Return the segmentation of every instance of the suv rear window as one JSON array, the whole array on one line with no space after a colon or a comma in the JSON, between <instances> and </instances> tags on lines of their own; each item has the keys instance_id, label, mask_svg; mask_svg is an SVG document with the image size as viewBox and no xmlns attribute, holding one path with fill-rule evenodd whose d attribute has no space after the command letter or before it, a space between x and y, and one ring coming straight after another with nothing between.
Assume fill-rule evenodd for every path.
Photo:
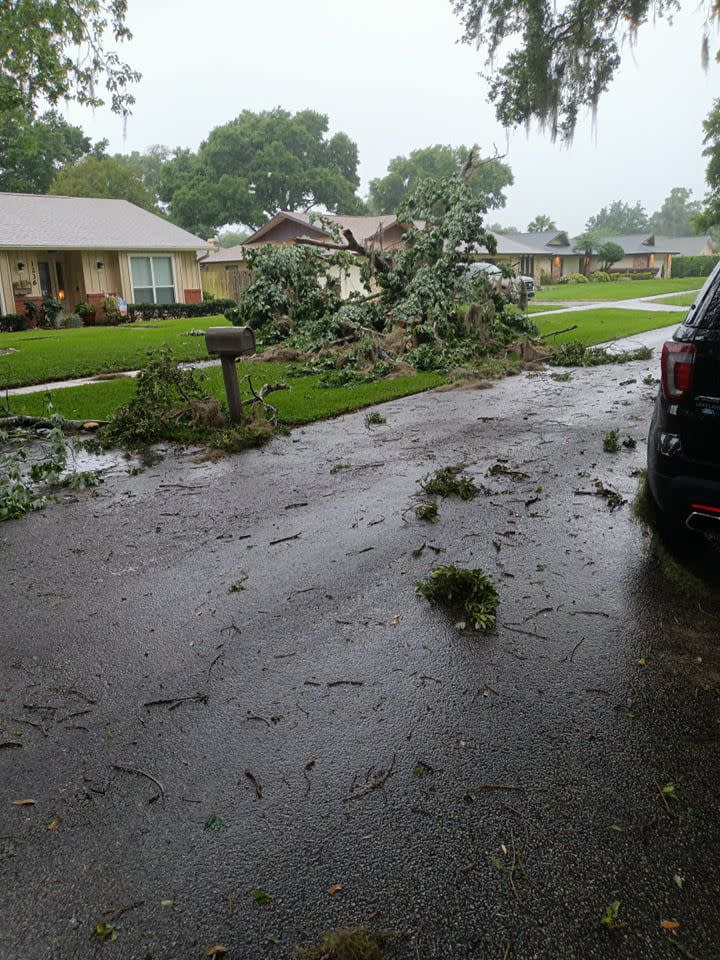
<instances>
[{"instance_id":1,"label":"suv rear window","mask_svg":"<svg viewBox=\"0 0 720 960\"><path fill-rule=\"evenodd\" d=\"M720 274L716 268L708 278L699 292L695 302L694 308L690 308L682 325L686 326L698 326L703 328L720 327Z\"/></svg>"}]
</instances>

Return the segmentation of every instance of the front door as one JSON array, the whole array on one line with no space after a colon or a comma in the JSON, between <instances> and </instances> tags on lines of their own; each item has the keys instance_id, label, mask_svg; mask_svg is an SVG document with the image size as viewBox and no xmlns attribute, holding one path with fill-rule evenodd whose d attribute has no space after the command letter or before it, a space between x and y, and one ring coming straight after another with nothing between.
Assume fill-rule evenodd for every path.
<instances>
[{"instance_id":1,"label":"front door","mask_svg":"<svg viewBox=\"0 0 720 960\"><path fill-rule=\"evenodd\" d=\"M38 271L41 294L43 299L48 299L53 297L53 291L51 275L51 264L46 261L38 261Z\"/></svg>"},{"instance_id":2,"label":"front door","mask_svg":"<svg viewBox=\"0 0 720 960\"><path fill-rule=\"evenodd\" d=\"M558 280L562 276L561 261L561 257L557 255L552 258L551 265L551 275L554 280Z\"/></svg>"}]
</instances>

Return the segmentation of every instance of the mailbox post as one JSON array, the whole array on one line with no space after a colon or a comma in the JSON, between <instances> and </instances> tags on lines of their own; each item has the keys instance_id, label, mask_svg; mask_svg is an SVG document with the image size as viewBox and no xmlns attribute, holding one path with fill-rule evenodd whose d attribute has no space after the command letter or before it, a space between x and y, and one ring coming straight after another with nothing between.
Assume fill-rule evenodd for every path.
<instances>
[{"instance_id":1,"label":"mailbox post","mask_svg":"<svg viewBox=\"0 0 720 960\"><path fill-rule=\"evenodd\" d=\"M221 361L224 382L231 420L236 423L242 422L242 403L236 367L236 360L241 356L255 353L255 338L253 330L249 327L209 327L205 333L205 340L208 353L218 355Z\"/></svg>"}]
</instances>

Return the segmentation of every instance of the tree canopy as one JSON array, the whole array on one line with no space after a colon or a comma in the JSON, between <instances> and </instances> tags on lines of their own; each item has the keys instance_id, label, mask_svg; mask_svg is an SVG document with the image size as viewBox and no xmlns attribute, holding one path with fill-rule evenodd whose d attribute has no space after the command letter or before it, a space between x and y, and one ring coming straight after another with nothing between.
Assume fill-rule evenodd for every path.
<instances>
[{"instance_id":1,"label":"tree canopy","mask_svg":"<svg viewBox=\"0 0 720 960\"><path fill-rule=\"evenodd\" d=\"M212 130L197 152L179 148L163 167L160 182L160 198L169 205L171 218L182 226L202 235L212 235L225 224L244 224L254 229L280 210L308 210L319 205L331 212L354 213L362 211L362 204L356 194L359 185L357 145L342 131L328 137L328 116L307 109L294 114L279 108L258 113L244 111L234 120Z\"/></svg>"},{"instance_id":2,"label":"tree canopy","mask_svg":"<svg viewBox=\"0 0 720 960\"><path fill-rule=\"evenodd\" d=\"M398 156L389 161L387 174L383 177L370 180L368 207L371 213L379 215L395 212L408 194L422 178L441 179L451 177L458 173L472 150L474 156L479 157L481 152L476 144L471 148L463 146L437 145L415 150L407 156ZM478 160L476 171L469 182L474 196L486 198L486 209L504 207L507 200L503 190L514 182L510 167L498 159Z\"/></svg>"},{"instance_id":3,"label":"tree canopy","mask_svg":"<svg viewBox=\"0 0 720 960\"><path fill-rule=\"evenodd\" d=\"M707 158L706 179L708 190L704 199L704 208L702 213L696 220L697 227L701 229L709 229L720 225L720 99L715 99L712 108L703 124L704 136L703 140L704 146L703 155Z\"/></svg>"},{"instance_id":4,"label":"tree canopy","mask_svg":"<svg viewBox=\"0 0 720 960\"><path fill-rule=\"evenodd\" d=\"M601 261L601 270L606 271L615 263L621 260L625 254L623 247L619 244L611 241L607 241L600 244L597 250L597 254Z\"/></svg>"},{"instance_id":5,"label":"tree canopy","mask_svg":"<svg viewBox=\"0 0 720 960\"><path fill-rule=\"evenodd\" d=\"M67 166L60 171L52 182L49 192L56 195L120 199L126 200L152 212L157 212L154 196L130 165L111 157L88 156L71 166Z\"/></svg>"},{"instance_id":6,"label":"tree canopy","mask_svg":"<svg viewBox=\"0 0 720 960\"><path fill-rule=\"evenodd\" d=\"M558 228L552 218L544 214L539 214L529 223L527 228L528 232L540 232L552 230L556 230Z\"/></svg>"},{"instance_id":7,"label":"tree canopy","mask_svg":"<svg viewBox=\"0 0 720 960\"><path fill-rule=\"evenodd\" d=\"M81 128L68 123L54 111L50 109L37 119L17 111L0 114L0 190L27 193L46 193L60 168L73 163L90 153L92 149L102 151L105 146L104 140L93 148L90 138L86 136Z\"/></svg>"},{"instance_id":8,"label":"tree canopy","mask_svg":"<svg viewBox=\"0 0 720 960\"><path fill-rule=\"evenodd\" d=\"M622 201L615 201L608 206L602 208L596 215L589 217L585 225L585 231L599 237L626 234L642 233L649 230L650 226L644 207L638 202L632 205Z\"/></svg>"},{"instance_id":9,"label":"tree canopy","mask_svg":"<svg viewBox=\"0 0 720 960\"><path fill-rule=\"evenodd\" d=\"M559 4L546 0L518 3L513 0L453 0L453 9L462 22L464 42L484 49L489 69L490 96L500 122L509 127L526 125L535 120L553 136L571 139L582 108L596 109L600 97L608 88L621 63L623 39L635 36L640 27L659 18L669 19L680 14L684 8L695 10L697 5L675 0L574 0ZM700 0L707 16L702 45L702 61L705 66L709 59L708 29L718 16L718 7L710 0Z\"/></svg>"},{"instance_id":10,"label":"tree canopy","mask_svg":"<svg viewBox=\"0 0 720 960\"><path fill-rule=\"evenodd\" d=\"M653 232L662 235L678 236L691 235L697 233L696 220L702 209L702 202L691 200L692 190L680 187L674 187L664 201L660 209L650 217L649 226Z\"/></svg>"},{"instance_id":11,"label":"tree canopy","mask_svg":"<svg viewBox=\"0 0 720 960\"><path fill-rule=\"evenodd\" d=\"M72 99L86 105L99 106L105 102L97 90L103 86L109 95L112 111L127 116L134 99L128 88L141 77L119 58L118 52L107 46L109 36L117 43L130 40L132 35L126 24L127 0L1 0L0 5L0 116L20 110L32 116L40 103L55 105L60 101Z\"/></svg>"}]
</instances>

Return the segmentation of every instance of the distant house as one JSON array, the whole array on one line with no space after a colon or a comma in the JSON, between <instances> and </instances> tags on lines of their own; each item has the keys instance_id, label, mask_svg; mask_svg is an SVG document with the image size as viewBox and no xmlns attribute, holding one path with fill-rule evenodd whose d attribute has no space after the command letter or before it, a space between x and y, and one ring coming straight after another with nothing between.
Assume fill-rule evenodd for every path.
<instances>
[{"instance_id":1,"label":"distant house","mask_svg":"<svg viewBox=\"0 0 720 960\"><path fill-rule=\"evenodd\" d=\"M217 298L238 300L242 292L250 283L251 275L244 262L245 250L244 245L237 245L226 248L220 246L217 238L208 239L209 251L200 254L198 260L202 289L207 293Z\"/></svg>"},{"instance_id":2,"label":"distant house","mask_svg":"<svg viewBox=\"0 0 720 960\"><path fill-rule=\"evenodd\" d=\"M239 246L224 249L215 243L212 250L199 258L203 289L215 295L237 298L238 292L247 285L249 274L243 264L245 251L267 244L281 244L294 243L301 239L308 239L320 244L330 244L334 243L331 231L316 221L311 221L311 214L285 211L280 211ZM364 246L385 250L393 250L402 245L402 240L406 227L394 215L374 216L349 216L333 214L323 214L324 218L340 230L350 229L356 240ZM366 292L360 278L359 267L353 267L339 275L342 296L346 298L351 291Z\"/></svg>"},{"instance_id":3,"label":"distant house","mask_svg":"<svg viewBox=\"0 0 720 960\"><path fill-rule=\"evenodd\" d=\"M206 242L169 222L124 200L0 193L0 313L26 313L26 301L38 303L47 298L60 299L71 312L80 302L87 302L102 315L102 305L107 296L118 296L130 302L173 303L193 303L202 301L202 290L196 252L207 247Z\"/></svg>"},{"instance_id":4,"label":"distant house","mask_svg":"<svg viewBox=\"0 0 720 960\"><path fill-rule=\"evenodd\" d=\"M510 262L522 274L532 276L539 282L544 275L556 280L573 273L601 270L602 262L594 253L586 266L584 254L574 249L575 241L564 231L554 230L534 233L493 234L498 242L496 255L485 254L488 260ZM603 237L603 242L615 242L623 248L625 256L611 267L614 272L652 271L658 276L671 277L672 255L710 255L716 252L710 236L668 237L650 234Z\"/></svg>"}]
</instances>

